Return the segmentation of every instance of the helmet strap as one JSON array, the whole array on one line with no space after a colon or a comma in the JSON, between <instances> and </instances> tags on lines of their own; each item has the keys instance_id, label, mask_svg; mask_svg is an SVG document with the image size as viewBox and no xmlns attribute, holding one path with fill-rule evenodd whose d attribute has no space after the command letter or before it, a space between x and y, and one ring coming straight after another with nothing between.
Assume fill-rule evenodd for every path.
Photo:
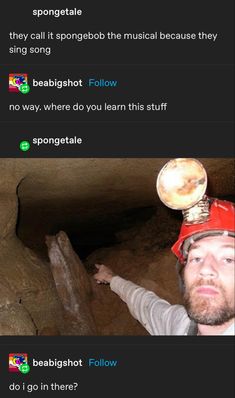
<instances>
[{"instance_id":1,"label":"helmet strap","mask_svg":"<svg viewBox=\"0 0 235 398\"><path fill-rule=\"evenodd\" d=\"M182 275L184 265L178 260L176 263L176 269L178 278L179 288L181 293L183 294L185 290L185 286Z\"/></svg>"},{"instance_id":2,"label":"helmet strap","mask_svg":"<svg viewBox=\"0 0 235 398\"><path fill-rule=\"evenodd\" d=\"M198 335L198 326L196 322L192 320L191 320L189 325L189 329L188 330L187 335Z\"/></svg>"}]
</instances>

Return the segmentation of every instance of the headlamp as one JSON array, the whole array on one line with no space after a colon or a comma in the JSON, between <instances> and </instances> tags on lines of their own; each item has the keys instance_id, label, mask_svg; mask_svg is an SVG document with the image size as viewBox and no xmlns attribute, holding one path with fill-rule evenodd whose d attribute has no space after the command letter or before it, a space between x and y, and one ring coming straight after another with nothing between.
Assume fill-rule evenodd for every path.
<instances>
[{"instance_id":1,"label":"headlamp","mask_svg":"<svg viewBox=\"0 0 235 398\"><path fill-rule=\"evenodd\" d=\"M156 187L160 200L171 209L182 210L185 224L195 224L207 221L209 217L209 199L205 194L207 186L207 174L202 164L198 160L190 158L175 158L166 163L160 171L157 178Z\"/></svg>"}]
</instances>

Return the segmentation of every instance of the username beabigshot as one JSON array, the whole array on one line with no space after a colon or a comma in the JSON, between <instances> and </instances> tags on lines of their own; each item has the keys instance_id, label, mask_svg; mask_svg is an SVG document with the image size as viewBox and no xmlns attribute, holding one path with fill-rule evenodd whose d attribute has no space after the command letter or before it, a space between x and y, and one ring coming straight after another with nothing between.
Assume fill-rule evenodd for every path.
<instances>
[{"instance_id":1,"label":"username beabigshot","mask_svg":"<svg viewBox=\"0 0 235 398\"><path fill-rule=\"evenodd\" d=\"M82 79L76 80L72 80L68 79L64 80L53 79L43 80L39 80L33 79L32 82L32 86L35 87L55 87L59 89L60 89L63 87L83 87L83 83Z\"/></svg>"},{"instance_id":2,"label":"username beabigshot","mask_svg":"<svg viewBox=\"0 0 235 398\"><path fill-rule=\"evenodd\" d=\"M74 360L69 359L69 358L65 360L58 360L57 358L53 359L49 358L48 360L37 360L33 358L32 362L32 366L35 367L55 367L59 369L63 368L64 367L76 367L80 366L81 367L83 366L83 362L82 359Z\"/></svg>"}]
</instances>

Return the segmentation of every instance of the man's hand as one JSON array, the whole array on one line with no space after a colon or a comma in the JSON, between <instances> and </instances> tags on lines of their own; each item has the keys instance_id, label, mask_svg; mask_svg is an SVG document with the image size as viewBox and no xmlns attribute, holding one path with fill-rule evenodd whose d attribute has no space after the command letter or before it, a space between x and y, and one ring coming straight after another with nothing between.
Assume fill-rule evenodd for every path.
<instances>
[{"instance_id":1,"label":"man's hand","mask_svg":"<svg viewBox=\"0 0 235 398\"><path fill-rule=\"evenodd\" d=\"M95 264L95 265L98 270L98 272L94 275L94 279L95 279L97 283L102 283L106 284L110 283L113 276L115 276L115 275L112 270L108 267L102 264Z\"/></svg>"}]
</instances>

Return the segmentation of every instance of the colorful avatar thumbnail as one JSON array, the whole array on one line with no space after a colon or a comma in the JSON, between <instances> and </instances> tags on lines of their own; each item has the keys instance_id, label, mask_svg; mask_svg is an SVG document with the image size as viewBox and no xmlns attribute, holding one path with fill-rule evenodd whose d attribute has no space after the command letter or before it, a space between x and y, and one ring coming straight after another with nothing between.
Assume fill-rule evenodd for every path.
<instances>
[{"instance_id":1,"label":"colorful avatar thumbnail","mask_svg":"<svg viewBox=\"0 0 235 398\"><path fill-rule=\"evenodd\" d=\"M19 369L22 364L28 364L28 354L24 353L10 353L9 356L9 372L19 372L20 374L20 369Z\"/></svg>"},{"instance_id":2,"label":"colorful avatar thumbnail","mask_svg":"<svg viewBox=\"0 0 235 398\"><path fill-rule=\"evenodd\" d=\"M23 84L28 84L28 76L27 74L17 73L12 73L14 74L9 74L9 92L16 92L20 93L20 86Z\"/></svg>"}]
</instances>

